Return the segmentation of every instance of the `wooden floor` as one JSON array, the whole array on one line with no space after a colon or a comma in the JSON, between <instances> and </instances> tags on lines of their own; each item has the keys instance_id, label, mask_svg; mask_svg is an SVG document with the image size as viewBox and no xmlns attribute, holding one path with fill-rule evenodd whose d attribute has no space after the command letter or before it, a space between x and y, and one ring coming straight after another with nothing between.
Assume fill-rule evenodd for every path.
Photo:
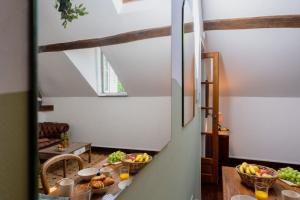
<instances>
[{"instance_id":1,"label":"wooden floor","mask_svg":"<svg viewBox=\"0 0 300 200\"><path fill-rule=\"evenodd\" d=\"M203 183L202 182L201 191L202 200L223 200L222 187L222 182L220 181L218 185L215 184Z\"/></svg>"}]
</instances>

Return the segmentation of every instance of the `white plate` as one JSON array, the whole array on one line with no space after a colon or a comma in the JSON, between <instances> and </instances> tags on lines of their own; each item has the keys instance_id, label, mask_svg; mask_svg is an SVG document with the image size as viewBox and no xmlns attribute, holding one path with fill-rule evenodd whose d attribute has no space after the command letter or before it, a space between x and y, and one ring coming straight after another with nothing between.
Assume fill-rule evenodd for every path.
<instances>
[{"instance_id":1,"label":"white plate","mask_svg":"<svg viewBox=\"0 0 300 200\"><path fill-rule=\"evenodd\" d=\"M87 168L80 170L79 172L78 170L78 175L85 180L89 180L99 172L99 169L95 168Z\"/></svg>"},{"instance_id":2,"label":"white plate","mask_svg":"<svg viewBox=\"0 0 300 200\"><path fill-rule=\"evenodd\" d=\"M231 200L257 200L253 197L248 195L235 195L231 197Z\"/></svg>"},{"instance_id":3,"label":"white plate","mask_svg":"<svg viewBox=\"0 0 300 200\"><path fill-rule=\"evenodd\" d=\"M132 183L132 178L128 178L130 179L119 182L118 187L122 190L123 190Z\"/></svg>"},{"instance_id":4,"label":"white plate","mask_svg":"<svg viewBox=\"0 0 300 200\"><path fill-rule=\"evenodd\" d=\"M104 167L111 165L117 165L123 163L120 161L117 162L109 164L111 163L104 163L103 166Z\"/></svg>"},{"instance_id":5,"label":"white plate","mask_svg":"<svg viewBox=\"0 0 300 200\"><path fill-rule=\"evenodd\" d=\"M289 185L289 186L300 187L295 184L289 181L282 179L280 179L281 181Z\"/></svg>"}]
</instances>

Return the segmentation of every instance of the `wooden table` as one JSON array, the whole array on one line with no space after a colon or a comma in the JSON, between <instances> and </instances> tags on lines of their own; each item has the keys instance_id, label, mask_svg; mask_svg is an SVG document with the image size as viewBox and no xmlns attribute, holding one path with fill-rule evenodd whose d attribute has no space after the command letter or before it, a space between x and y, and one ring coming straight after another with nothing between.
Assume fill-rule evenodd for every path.
<instances>
[{"instance_id":1,"label":"wooden table","mask_svg":"<svg viewBox=\"0 0 300 200\"><path fill-rule=\"evenodd\" d=\"M223 200L230 200L231 197L238 194L242 194L249 195L254 197L254 190L245 186L241 184L241 180L235 168L231 167L222 167L222 171L223 191ZM292 190L298 192L300 192L300 188L293 187L289 186L281 181L277 180L273 187L269 190L269 199L267 200L281 200L281 191L284 190Z\"/></svg>"},{"instance_id":2,"label":"wooden table","mask_svg":"<svg viewBox=\"0 0 300 200\"><path fill-rule=\"evenodd\" d=\"M110 167L114 169L114 170L112 173L112 177L115 181L115 182L108 190L106 194L110 194L114 195L118 193L120 190L118 186L119 182L120 182L118 170L123 165L121 164L117 165L111 165ZM85 181L84 182L81 178L77 178L74 182L78 185L87 185L90 183ZM59 192L57 188L56 187L52 187L54 188L51 188L50 196L59 196ZM102 197L105 195L93 194L91 200L102 200ZM102 161L97 165L93 167L101 169L107 162L107 159L106 159Z\"/></svg>"},{"instance_id":3,"label":"wooden table","mask_svg":"<svg viewBox=\"0 0 300 200\"><path fill-rule=\"evenodd\" d=\"M64 151L61 152L57 150L58 148L58 144L39 150L39 159L42 160L46 160L55 156L65 154L72 154L79 155L83 153L88 152L89 154L89 164L91 161L91 143L69 142L68 148L67 146ZM67 161L65 159L63 162L63 172L65 178L66 176Z\"/></svg>"}]
</instances>

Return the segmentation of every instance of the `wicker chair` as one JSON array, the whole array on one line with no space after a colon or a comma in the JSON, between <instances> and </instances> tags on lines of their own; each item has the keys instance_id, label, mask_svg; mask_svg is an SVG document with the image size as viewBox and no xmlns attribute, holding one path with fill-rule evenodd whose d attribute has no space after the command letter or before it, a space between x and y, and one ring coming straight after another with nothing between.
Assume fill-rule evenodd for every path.
<instances>
[{"instance_id":1,"label":"wicker chair","mask_svg":"<svg viewBox=\"0 0 300 200\"><path fill-rule=\"evenodd\" d=\"M47 182L47 174L46 174L49 167L55 163L62 161L64 161L72 159L76 160L79 166L79 170L83 169L83 161L80 157L73 154L63 154L65 155L60 155L53 157L45 162L42 167L41 172L41 181L43 188L45 194L49 194L49 186Z\"/></svg>"}]
</instances>

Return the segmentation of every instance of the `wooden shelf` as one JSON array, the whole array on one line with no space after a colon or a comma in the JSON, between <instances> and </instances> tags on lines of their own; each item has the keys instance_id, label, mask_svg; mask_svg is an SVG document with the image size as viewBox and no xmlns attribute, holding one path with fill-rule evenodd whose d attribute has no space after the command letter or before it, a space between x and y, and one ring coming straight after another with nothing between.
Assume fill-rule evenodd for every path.
<instances>
[{"instance_id":1,"label":"wooden shelf","mask_svg":"<svg viewBox=\"0 0 300 200\"><path fill-rule=\"evenodd\" d=\"M202 84L213 84L213 82L205 81L203 82L200 83Z\"/></svg>"},{"instance_id":2,"label":"wooden shelf","mask_svg":"<svg viewBox=\"0 0 300 200\"><path fill-rule=\"evenodd\" d=\"M218 135L221 136L229 136L229 131L218 131ZM201 135L212 135L212 132L201 132Z\"/></svg>"},{"instance_id":3,"label":"wooden shelf","mask_svg":"<svg viewBox=\"0 0 300 200\"><path fill-rule=\"evenodd\" d=\"M40 112L45 112L54 111L54 105L42 105L39 109Z\"/></svg>"},{"instance_id":4,"label":"wooden shelf","mask_svg":"<svg viewBox=\"0 0 300 200\"><path fill-rule=\"evenodd\" d=\"M201 132L202 135L212 135L212 132Z\"/></svg>"},{"instance_id":5,"label":"wooden shelf","mask_svg":"<svg viewBox=\"0 0 300 200\"><path fill-rule=\"evenodd\" d=\"M212 110L214 108L212 107L201 107L201 109L208 110Z\"/></svg>"}]
</instances>

